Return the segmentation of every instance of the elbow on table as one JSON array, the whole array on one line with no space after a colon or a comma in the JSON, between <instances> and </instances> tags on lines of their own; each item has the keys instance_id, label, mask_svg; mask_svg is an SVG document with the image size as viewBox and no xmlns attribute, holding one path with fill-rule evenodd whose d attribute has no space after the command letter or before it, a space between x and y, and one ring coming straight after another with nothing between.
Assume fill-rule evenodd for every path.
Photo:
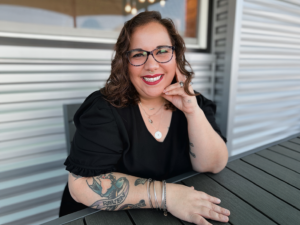
<instances>
[{"instance_id":1,"label":"elbow on table","mask_svg":"<svg viewBox=\"0 0 300 225\"><path fill-rule=\"evenodd\" d=\"M228 162L228 155L227 158L222 160L222 163L221 161L218 165L217 163L218 166L216 166L212 169L212 173L216 174L220 172L224 169L225 169L226 166Z\"/></svg>"},{"instance_id":2,"label":"elbow on table","mask_svg":"<svg viewBox=\"0 0 300 225\"><path fill-rule=\"evenodd\" d=\"M211 173L216 174L221 172L225 167L225 166L221 168L218 168L212 171Z\"/></svg>"},{"instance_id":3,"label":"elbow on table","mask_svg":"<svg viewBox=\"0 0 300 225\"><path fill-rule=\"evenodd\" d=\"M210 172L208 173L213 173L215 174L220 172L226 167L227 163L228 160L226 159L219 163L212 163L208 165L204 166L202 165L201 167L198 163L198 165L193 165L193 170L199 173L205 173Z\"/></svg>"},{"instance_id":4,"label":"elbow on table","mask_svg":"<svg viewBox=\"0 0 300 225\"><path fill-rule=\"evenodd\" d=\"M193 170L200 173L204 173L208 172L216 174L222 171L226 166L228 162L228 154L222 158L220 158L218 162L212 163L206 166L207 167L199 166L201 165L195 166L193 164Z\"/></svg>"},{"instance_id":5,"label":"elbow on table","mask_svg":"<svg viewBox=\"0 0 300 225\"><path fill-rule=\"evenodd\" d=\"M203 173L210 172L212 171L208 168L204 168L199 166L194 166L193 164L193 170L199 173Z\"/></svg>"},{"instance_id":6,"label":"elbow on table","mask_svg":"<svg viewBox=\"0 0 300 225\"><path fill-rule=\"evenodd\" d=\"M206 169L196 169L194 168L193 170L199 173L211 173L215 174L221 172L224 168L222 170L218 170Z\"/></svg>"}]
</instances>

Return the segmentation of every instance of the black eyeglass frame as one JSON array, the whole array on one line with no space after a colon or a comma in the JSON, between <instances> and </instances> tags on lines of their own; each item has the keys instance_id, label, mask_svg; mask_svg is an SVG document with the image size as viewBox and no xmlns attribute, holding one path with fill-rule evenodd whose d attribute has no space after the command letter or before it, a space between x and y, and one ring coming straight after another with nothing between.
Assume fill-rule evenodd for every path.
<instances>
[{"instance_id":1,"label":"black eyeglass frame","mask_svg":"<svg viewBox=\"0 0 300 225\"><path fill-rule=\"evenodd\" d=\"M131 50L126 52L126 55L128 60L131 65L135 66L139 66L143 65L147 62L149 55L152 55L152 56L156 62L161 63L166 63L172 60L174 51L175 50L175 46L161 46L151 51L142 50L142 51L147 52L147 57L144 63L139 65L135 65L131 63L129 57L129 53L133 52L131 51L136 51L136 49ZM172 55L170 59L171 60L169 60L165 62L161 62L157 61L153 55L153 53L155 50L162 48L163 47L167 47L172 49Z\"/></svg>"}]
</instances>

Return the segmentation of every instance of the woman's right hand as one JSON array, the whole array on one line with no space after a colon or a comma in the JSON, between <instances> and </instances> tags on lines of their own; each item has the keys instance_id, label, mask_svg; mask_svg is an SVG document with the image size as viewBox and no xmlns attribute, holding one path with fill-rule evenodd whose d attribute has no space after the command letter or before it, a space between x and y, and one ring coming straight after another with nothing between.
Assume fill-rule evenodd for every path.
<instances>
[{"instance_id":1,"label":"woman's right hand","mask_svg":"<svg viewBox=\"0 0 300 225\"><path fill-rule=\"evenodd\" d=\"M210 225L210 223L202 217L222 222L228 222L230 213L230 211L215 204L219 203L216 198L205 193L200 191L194 190L194 187L188 187L180 184L166 183L166 195L167 209L171 214L180 219L189 222L194 223L198 225Z\"/></svg>"}]
</instances>

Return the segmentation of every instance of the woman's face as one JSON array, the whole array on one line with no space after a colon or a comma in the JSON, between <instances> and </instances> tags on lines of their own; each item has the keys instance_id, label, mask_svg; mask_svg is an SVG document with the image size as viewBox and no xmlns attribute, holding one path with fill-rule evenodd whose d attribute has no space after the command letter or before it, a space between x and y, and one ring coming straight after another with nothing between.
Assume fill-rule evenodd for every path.
<instances>
[{"instance_id":1,"label":"woman's face","mask_svg":"<svg viewBox=\"0 0 300 225\"><path fill-rule=\"evenodd\" d=\"M140 96L144 98L156 98L160 96L163 92L164 88L170 85L175 75L176 67L176 56L174 51L173 55L172 60L166 63L159 63L155 61L151 54L145 64L138 66L133 66L128 61L128 67L130 79ZM158 23L154 22L151 22L143 26L136 28L131 37L131 41L129 50L136 49L138 48L147 51L151 51L162 45L172 46L170 38L167 31L165 27ZM148 75L155 78L158 75L162 75L162 76L159 82L155 84L146 83L143 77Z\"/></svg>"}]
</instances>

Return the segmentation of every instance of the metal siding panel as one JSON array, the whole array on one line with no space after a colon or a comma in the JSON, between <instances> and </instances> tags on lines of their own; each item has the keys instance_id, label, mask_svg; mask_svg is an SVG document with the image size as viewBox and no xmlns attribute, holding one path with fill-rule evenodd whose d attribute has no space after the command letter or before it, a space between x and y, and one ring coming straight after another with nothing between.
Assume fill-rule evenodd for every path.
<instances>
[{"instance_id":1,"label":"metal siding panel","mask_svg":"<svg viewBox=\"0 0 300 225\"><path fill-rule=\"evenodd\" d=\"M224 90L226 84L224 82L224 77L227 75L224 69L225 65L225 60L228 60L228 56L226 54L226 50L228 43L228 13L230 9L232 2L225 0L219 0L217 1L213 1L213 18L212 25L213 23L212 36L212 52L216 57L216 62L214 65L214 70L213 85L214 83L213 92L213 98L212 100L216 103L217 107L216 118L216 122L220 127L222 132L226 137L226 127L227 115L226 102L224 105Z\"/></svg>"},{"instance_id":2,"label":"metal siding panel","mask_svg":"<svg viewBox=\"0 0 300 225\"><path fill-rule=\"evenodd\" d=\"M300 5L291 4L291 1L280 1L268 0L264 1L250 0L245 0L243 5L242 28L240 32L240 40L238 76L236 87L236 96L233 96L235 102L234 111L234 120L232 126L232 148L231 156L239 154L295 134L300 133L300 66L299 62L300 56Z\"/></svg>"}]
</instances>

